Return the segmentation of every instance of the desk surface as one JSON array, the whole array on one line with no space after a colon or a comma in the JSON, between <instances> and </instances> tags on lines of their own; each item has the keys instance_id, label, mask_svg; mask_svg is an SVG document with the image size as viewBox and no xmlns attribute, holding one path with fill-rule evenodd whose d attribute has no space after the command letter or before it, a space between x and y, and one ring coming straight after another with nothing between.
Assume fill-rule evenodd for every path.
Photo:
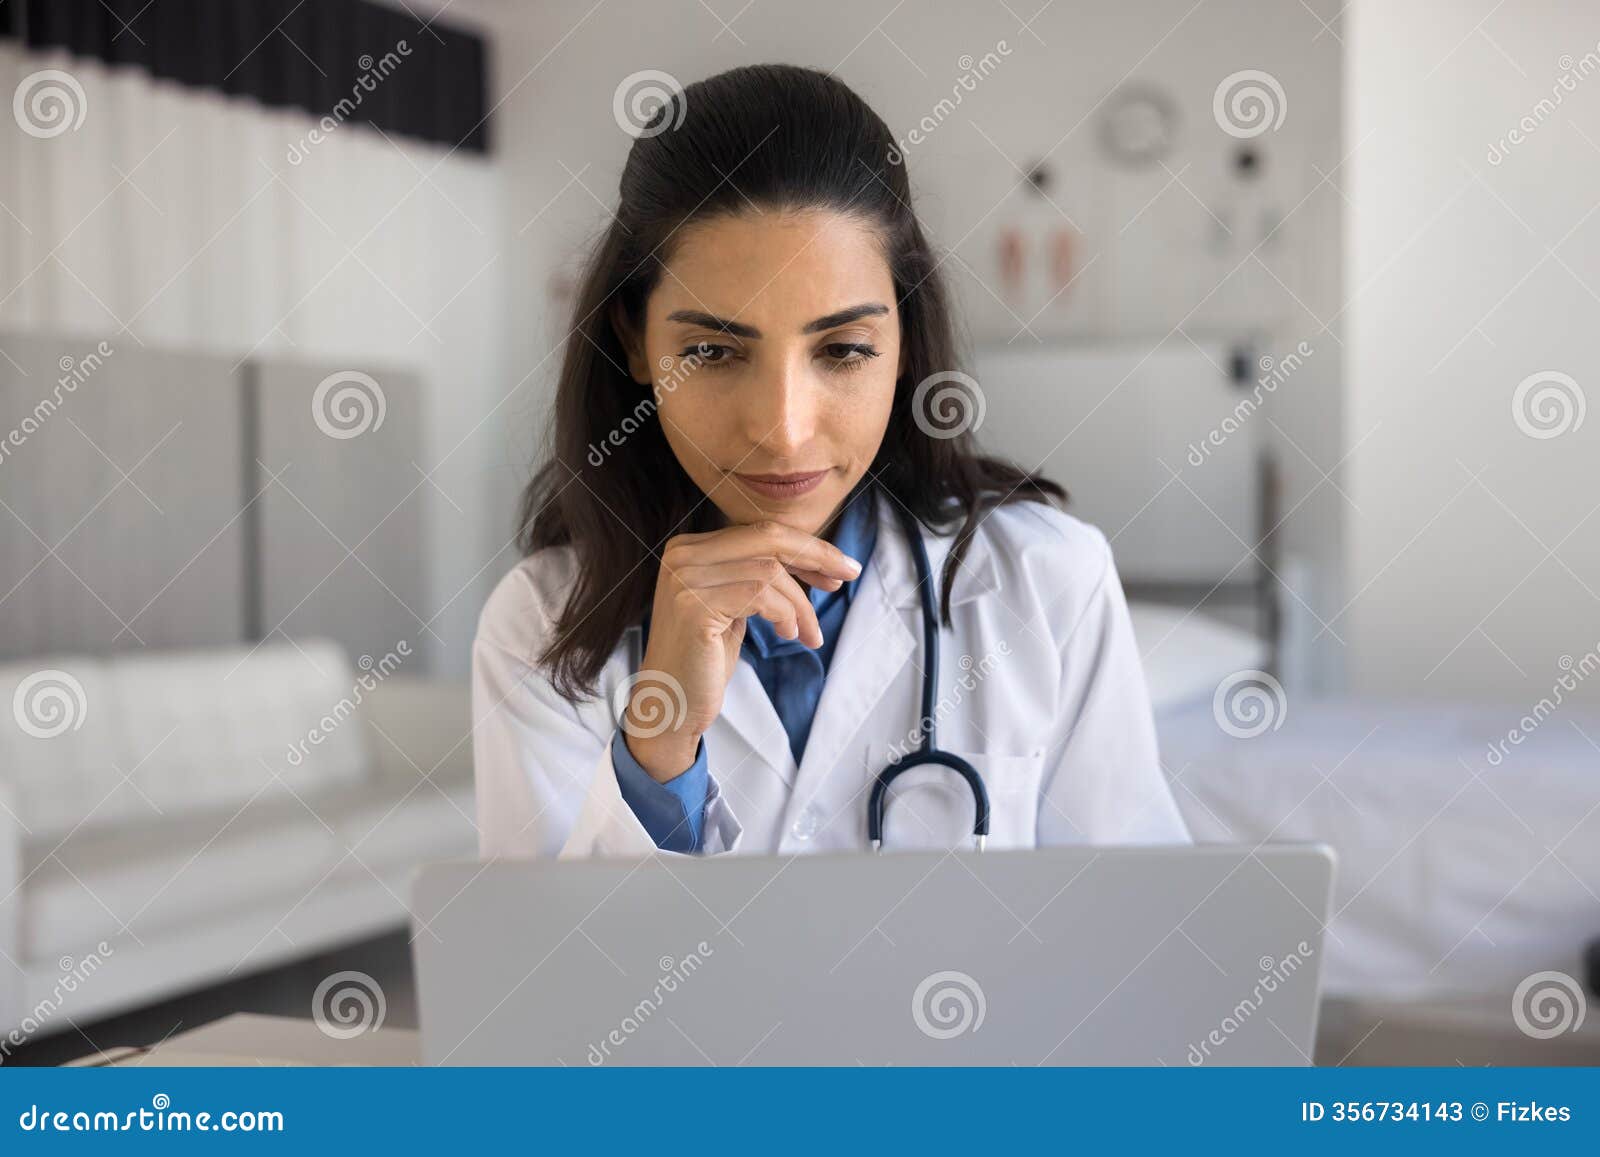
<instances>
[{"instance_id":1,"label":"desk surface","mask_svg":"<svg viewBox=\"0 0 1600 1157\"><path fill-rule=\"evenodd\" d=\"M176 1035L150 1048L117 1048L72 1062L79 1066L140 1066L163 1067L187 1066L320 1065L401 1066L418 1064L420 1052L418 1033L407 1029L379 1028L343 1040L326 1034L313 1020L239 1013Z\"/></svg>"},{"instance_id":2,"label":"desk surface","mask_svg":"<svg viewBox=\"0 0 1600 1157\"><path fill-rule=\"evenodd\" d=\"M1600 1021L1554 1040L1532 1040L1516 1029L1503 1000L1404 1002L1361 1001L1336 997L1325 1000L1316 1061L1323 1065L1508 1064L1600 1064ZM79 1066L157 1066L331 1065L406 1066L420 1063L419 1035L410 1029L382 1028L344 1040L328 1037L312 1020L238 1013L172 1037L151 1048L116 1048L72 1062Z\"/></svg>"}]
</instances>

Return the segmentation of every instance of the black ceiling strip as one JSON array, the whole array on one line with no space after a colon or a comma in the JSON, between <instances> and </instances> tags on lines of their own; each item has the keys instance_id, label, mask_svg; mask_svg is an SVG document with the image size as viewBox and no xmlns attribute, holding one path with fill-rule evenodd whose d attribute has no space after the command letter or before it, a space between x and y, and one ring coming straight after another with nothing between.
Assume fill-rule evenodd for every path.
<instances>
[{"instance_id":1,"label":"black ceiling strip","mask_svg":"<svg viewBox=\"0 0 1600 1157\"><path fill-rule=\"evenodd\" d=\"M59 50L114 66L132 67L181 84L259 101L270 108L298 108L316 118L365 123L388 133L480 153L488 152L487 51L483 37L442 23L425 24L407 12L365 0L0 0L0 35L37 50Z\"/></svg>"}]
</instances>

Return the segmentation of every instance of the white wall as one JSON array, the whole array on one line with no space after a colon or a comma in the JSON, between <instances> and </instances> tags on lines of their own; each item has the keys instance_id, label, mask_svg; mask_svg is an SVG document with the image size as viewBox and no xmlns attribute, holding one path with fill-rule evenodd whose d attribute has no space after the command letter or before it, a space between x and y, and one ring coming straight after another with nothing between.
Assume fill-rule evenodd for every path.
<instances>
[{"instance_id":1,"label":"white wall","mask_svg":"<svg viewBox=\"0 0 1600 1157\"><path fill-rule=\"evenodd\" d=\"M1593 415L1554 438L1525 434L1513 409L1518 383L1547 370L1567 374L1596 403L1600 270L1600 15L1591 3L1532 0L1510 5L1455 0L1356 0L1347 19L1347 136L1352 147L1345 324L1350 339L1346 425L1352 509L1347 518L1349 606L1336 625L1349 640L1351 682L1356 690L1491 697L1530 703L1551 692L1566 657L1577 662L1600 641L1600 520L1590 517L1600 499L1600 419ZM1600 688L1585 682L1578 694L1600 703ZM1504 139L1527 117L1520 144Z\"/></svg>"},{"instance_id":2,"label":"white wall","mask_svg":"<svg viewBox=\"0 0 1600 1157\"><path fill-rule=\"evenodd\" d=\"M908 154L919 211L938 245L955 249L943 266L958 294L963 326L972 342L1009 342L1030 322L1020 341L1080 342L1112 338L1189 347L1189 339L1258 337L1260 353L1280 357L1305 339L1318 351L1251 421L1264 440L1277 445L1286 471L1284 549L1308 563L1303 599L1323 619L1340 605L1340 495L1323 478L1340 456L1340 338L1323 328L1340 302L1340 53L1336 0L1274 6L1240 0L1163 0L1120 6L1049 5L1027 27L1002 4L905 5L820 2L804 7L762 4L722 12L731 29L695 0L625 7L570 0L527 5L461 0L455 5L496 31L497 146L508 180L511 363L490 501L506 511L534 453L558 361L567 313L547 292L603 224L630 139L612 122L611 95L626 76L644 69L664 70L684 84L739 64L773 59L833 70L867 99L902 138L955 89L963 58L1008 49L997 69L962 95L960 106ZM1098 159L1099 102L1123 80L1156 82L1173 94L1180 112L1178 143L1164 170L1116 173ZM1066 222L1081 230L1081 280L1041 313L1039 297L1000 305L994 239L1005 220L1045 229ZM1280 129L1256 140L1267 158L1264 180L1242 199L1234 197L1228 163L1237 144L1213 120L1212 95L1224 76L1247 68L1269 69L1285 87L1288 112ZM1047 153L1055 165L1058 210L1019 191L1020 168ZM1305 663L1304 686L1335 683L1343 644L1325 635ZM1289 217L1270 243L1256 249L1262 215L1275 210ZM1232 222L1233 236L1220 233L1212 212ZM1084 437L1116 438L1119 430L1085 430Z\"/></svg>"},{"instance_id":3,"label":"white wall","mask_svg":"<svg viewBox=\"0 0 1600 1157\"><path fill-rule=\"evenodd\" d=\"M481 507L504 349L503 210L498 162L342 124L294 164L288 156L316 121L298 110L274 110L56 53L27 53L0 47L0 91L8 94L39 68L66 69L83 88L86 108L79 129L37 140L6 121L0 151L0 325L12 331L77 334L169 350L203 350L237 362L254 354L363 368L401 364L421 373L427 388L415 482L425 506L428 597L412 611L423 621L412 641L438 671L465 674L477 615L508 534L501 515Z\"/></svg>"}]
</instances>

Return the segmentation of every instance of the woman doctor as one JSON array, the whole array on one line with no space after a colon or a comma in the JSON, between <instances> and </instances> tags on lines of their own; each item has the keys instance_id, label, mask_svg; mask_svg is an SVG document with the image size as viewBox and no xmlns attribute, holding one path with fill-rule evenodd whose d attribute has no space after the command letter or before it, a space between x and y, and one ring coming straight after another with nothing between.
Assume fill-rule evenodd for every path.
<instances>
[{"instance_id":1,"label":"woman doctor","mask_svg":"<svg viewBox=\"0 0 1600 1157\"><path fill-rule=\"evenodd\" d=\"M498 584L481 615L473 660L474 760L483 856L801 853L867 848L867 801L879 770L919 745L923 640L914 549L895 508L915 516L930 557L941 623L936 722L939 747L966 760L984 777L992 811L988 847L1189 841L1159 761L1150 702L1116 569L1104 534L1058 509L1062 488L974 448L982 392L957 370L953 323L939 264L912 210L906 165L886 125L848 86L817 70L768 64L734 69L688 87L641 128L621 174L619 204L583 275L555 395L551 454L523 495L519 564ZM966 781L945 767L908 769L886 793L885 848L969 846L976 805Z\"/></svg>"}]
</instances>

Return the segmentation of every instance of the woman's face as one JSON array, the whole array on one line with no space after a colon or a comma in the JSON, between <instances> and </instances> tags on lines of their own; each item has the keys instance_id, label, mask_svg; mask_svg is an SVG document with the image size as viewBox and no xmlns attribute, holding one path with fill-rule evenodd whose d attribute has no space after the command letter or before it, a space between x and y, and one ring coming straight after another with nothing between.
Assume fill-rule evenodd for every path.
<instances>
[{"instance_id":1,"label":"woman's face","mask_svg":"<svg viewBox=\"0 0 1600 1157\"><path fill-rule=\"evenodd\" d=\"M876 455L888 423L901 364L900 324L893 282L876 233L848 215L825 211L752 212L689 225L676 236L674 252L648 302L642 348L630 342L630 375L641 384L654 383L660 422L680 465L732 524L770 518L813 534L820 534Z\"/></svg>"}]
</instances>

